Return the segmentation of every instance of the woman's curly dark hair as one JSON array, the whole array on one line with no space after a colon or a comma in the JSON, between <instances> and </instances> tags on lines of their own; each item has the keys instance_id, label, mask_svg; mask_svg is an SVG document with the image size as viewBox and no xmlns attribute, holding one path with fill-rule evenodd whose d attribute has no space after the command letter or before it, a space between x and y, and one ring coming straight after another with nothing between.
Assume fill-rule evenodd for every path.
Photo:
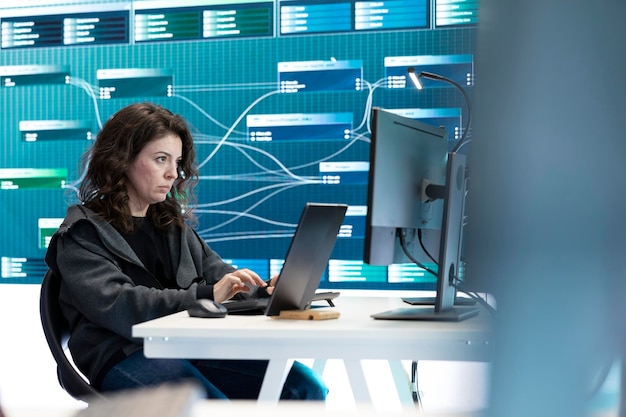
<instances>
[{"instance_id":1,"label":"woman's curly dark hair","mask_svg":"<svg viewBox=\"0 0 626 417\"><path fill-rule=\"evenodd\" d=\"M121 231L127 233L134 231L134 223L128 204L127 183L128 185L127 171L142 149L150 142L171 133L179 136L182 142L182 159L179 166L179 175L165 201L150 205L147 215L159 230L164 231L172 224L183 226L185 221L194 220L190 207L195 200L193 191L198 179L195 150L191 131L183 118L160 106L150 103L136 103L121 109L106 122L97 137L93 146L83 156L81 164L86 173L79 189L79 198L83 205L94 211Z\"/></svg>"}]
</instances>

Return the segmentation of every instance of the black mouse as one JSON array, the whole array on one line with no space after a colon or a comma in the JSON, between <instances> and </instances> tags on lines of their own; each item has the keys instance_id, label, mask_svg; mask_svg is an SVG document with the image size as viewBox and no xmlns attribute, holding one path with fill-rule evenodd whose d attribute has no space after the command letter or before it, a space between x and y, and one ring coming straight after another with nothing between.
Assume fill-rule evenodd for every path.
<instances>
[{"instance_id":1,"label":"black mouse","mask_svg":"<svg viewBox=\"0 0 626 417\"><path fill-rule=\"evenodd\" d=\"M227 309L221 304L209 299L198 299L192 306L187 309L187 311L190 317L213 318L224 318L227 314Z\"/></svg>"}]
</instances>

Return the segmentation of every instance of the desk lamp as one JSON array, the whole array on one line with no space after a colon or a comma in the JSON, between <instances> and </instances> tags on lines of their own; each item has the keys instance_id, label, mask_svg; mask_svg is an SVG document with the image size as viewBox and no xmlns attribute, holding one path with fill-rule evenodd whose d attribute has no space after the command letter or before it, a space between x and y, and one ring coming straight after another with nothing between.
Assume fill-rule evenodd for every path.
<instances>
[{"instance_id":1,"label":"desk lamp","mask_svg":"<svg viewBox=\"0 0 626 417\"><path fill-rule=\"evenodd\" d=\"M423 71L418 74L415 73L414 67L409 67L407 70L409 77L417 89L419 90L423 89L423 85L420 79L425 78L448 83L454 86L463 96L466 103L467 111L466 124L464 128L460 139L452 151L452 153L456 153L466 142L466 136L471 124L471 104L468 96L464 89L459 84L448 78L437 74Z\"/></svg>"}]
</instances>

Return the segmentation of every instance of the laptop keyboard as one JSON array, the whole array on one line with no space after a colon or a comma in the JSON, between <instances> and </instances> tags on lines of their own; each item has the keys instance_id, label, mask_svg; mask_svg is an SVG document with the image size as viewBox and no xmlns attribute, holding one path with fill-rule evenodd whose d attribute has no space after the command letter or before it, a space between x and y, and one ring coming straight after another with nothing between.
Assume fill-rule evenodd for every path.
<instances>
[{"instance_id":1,"label":"laptop keyboard","mask_svg":"<svg viewBox=\"0 0 626 417\"><path fill-rule=\"evenodd\" d=\"M262 299L242 300L238 300L226 301L221 304L227 309L229 314L233 314L242 313L254 315L257 314L264 314L266 308L270 298L260 298Z\"/></svg>"},{"instance_id":2,"label":"laptop keyboard","mask_svg":"<svg viewBox=\"0 0 626 417\"><path fill-rule=\"evenodd\" d=\"M265 314L266 307L269 302L270 298L259 298L261 299L241 300L229 300L222 303L223 306L227 309L229 314L233 314L260 315ZM332 300L338 296L339 292L328 291L326 292L318 292L313 296L313 301L321 301L326 300L330 306L334 306Z\"/></svg>"}]
</instances>

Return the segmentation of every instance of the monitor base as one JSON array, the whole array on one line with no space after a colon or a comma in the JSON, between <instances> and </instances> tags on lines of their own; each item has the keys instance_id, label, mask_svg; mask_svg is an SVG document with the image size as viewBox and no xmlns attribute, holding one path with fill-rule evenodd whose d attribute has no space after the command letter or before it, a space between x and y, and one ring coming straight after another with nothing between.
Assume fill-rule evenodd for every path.
<instances>
[{"instance_id":1,"label":"monitor base","mask_svg":"<svg viewBox=\"0 0 626 417\"><path fill-rule=\"evenodd\" d=\"M428 306L429 305L435 305L436 297L432 296L433 297L403 297L402 299L406 304L421 306L420 305ZM454 306L471 306L476 304L476 300L469 297L456 297L454 301Z\"/></svg>"},{"instance_id":2,"label":"monitor base","mask_svg":"<svg viewBox=\"0 0 626 417\"><path fill-rule=\"evenodd\" d=\"M404 320L427 321L450 321L455 322L462 321L475 316L479 314L479 309L475 307L460 306L452 309L440 312L435 312L434 306L414 306L412 307L399 308L370 315L372 318L380 320Z\"/></svg>"}]
</instances>

